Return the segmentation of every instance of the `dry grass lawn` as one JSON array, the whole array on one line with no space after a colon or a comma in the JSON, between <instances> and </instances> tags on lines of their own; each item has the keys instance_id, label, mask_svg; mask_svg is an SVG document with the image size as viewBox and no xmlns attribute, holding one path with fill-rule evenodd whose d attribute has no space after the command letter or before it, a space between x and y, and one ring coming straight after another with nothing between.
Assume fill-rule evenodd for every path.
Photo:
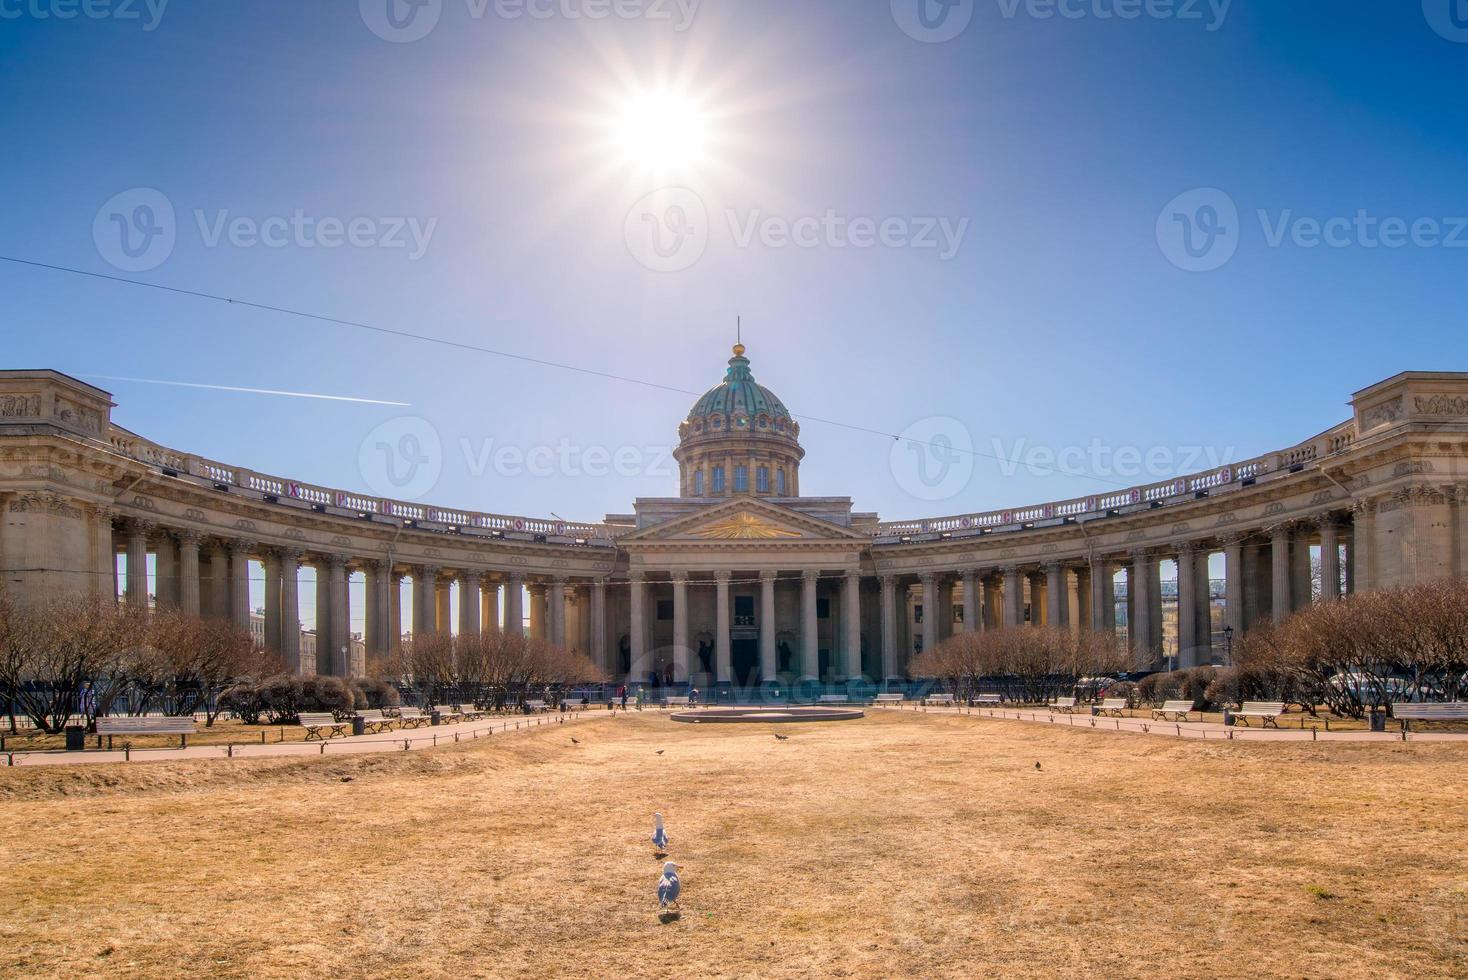
<instances>
[{"instance_id":1,"label":"dry grass lawn","mask_svg":"<svg viewBox=\"0 0 1468 980\"><path fill-rule=\"evenodd\" d=\"M1185 742L947 716L879 712L859 722L780 728L686 725L647 713L411 754L0 771L7 887L0 893L0 975L306 977L597 975L706 976L1092 975L1465 977L1468 965L1468 747L1446 744L1269 744ZM686 892L681 920L660 922L653 893L660 866L647 842L654 808L665 812Z\"/></svg>"}]
</instances>

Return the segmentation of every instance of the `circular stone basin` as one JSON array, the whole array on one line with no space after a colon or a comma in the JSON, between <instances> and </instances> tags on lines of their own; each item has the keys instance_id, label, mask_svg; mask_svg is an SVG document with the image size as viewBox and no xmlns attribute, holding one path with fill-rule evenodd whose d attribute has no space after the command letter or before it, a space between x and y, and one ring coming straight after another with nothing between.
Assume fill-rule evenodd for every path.
<instances>
[{"instance_id":1,"label":"circular stone basin","mask_svg":"<svg viewBox=\"0 0 1468 980\"><path fill-rule=\"evenodd\" d=\"M688 710L674 713L670 716L674 722L693 723L781 723L856 720L865 716L861 709L832 706L785 706L768 708L756 706L741 707L732 706Z\"/></svg>"}]
</instances>

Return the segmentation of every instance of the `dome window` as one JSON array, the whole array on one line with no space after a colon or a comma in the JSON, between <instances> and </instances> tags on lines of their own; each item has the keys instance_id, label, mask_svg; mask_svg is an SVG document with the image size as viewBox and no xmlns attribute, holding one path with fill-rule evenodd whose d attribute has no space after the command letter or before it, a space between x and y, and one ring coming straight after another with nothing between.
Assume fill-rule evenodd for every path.
<instances>
[{"instance_id":1,"label":"dome window","mask_svg":"<svg viewBox=\"0 0 1468 980\"><path fill-rule=\"evenodd\" d=\"M738 493L743 493L748 491L748 468L743 465L737 465L734 471L734 491Z\"/></svg>"},{"instance_id":2,"label":"dome window","mask_svg":"<svg viewBox=\"0 0 1468 980\"><path fill-rule=\"evenodd\" d=\"M761 466L757 468L756 477L756 488L759 493L768 493L770 490L770 475L768 466Z\"/></svg>"}]
</instances>

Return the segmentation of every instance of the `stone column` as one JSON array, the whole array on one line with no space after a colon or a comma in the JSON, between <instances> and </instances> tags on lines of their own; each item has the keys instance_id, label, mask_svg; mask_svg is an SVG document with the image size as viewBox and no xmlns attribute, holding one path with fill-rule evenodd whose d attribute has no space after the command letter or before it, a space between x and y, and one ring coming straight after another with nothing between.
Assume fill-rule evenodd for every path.
<instances>
[{"instance_id":1,"label":"stone column","mask_svg":"<svg viewBox=\"0 0 1468 980\"><path fill-rule=\"evenodd\" d=\"M923 619L922 628L923 650L930 650L938 644L937 602L936 597L937 589L935 573L927 572L919 574L919 580L922 603Z\"/></svg>"},{"instance_id":2,"label":"stone column","mask_svg":"<svg viewBox=\"0 0 1468 980\"><path fill-rule=\"evenodd\" d=\"M1377 505L1375 501L1357 500L1353 505L1353 523L1350 546L1351 556L1351 578L1350 589L1352 593L1371 590L1376 587L1375 563L1375 535L1377 519Z\"/></svg>"},{"instance_id":3,"label":"stone column","mask_svg":"<svg viewBox=\"0 0 1468 980\"><path fill-rule=\"evenodd\" d=\"M509 575L506 586L505 600L504 631L522 637L525 631L523 603L524 593L524 579L521 573L516 572Z\"/></svg>"},{"instance_id":4,"label":"stone column","mask_svg":"<svg viewBox=\"0 0 1468 980\"><path fill-rule=\"evenodd\" d=\"M365 580L365 602L364 647L368 659L384 656L387 651L387 621L386 599L388 590L389 570L386 562L381 560L369 560L364 563Z\"/></svg>"},{"instance_id":5,"label":"stone column","mask_svg":"<svg viewBox=\"0 0 1468 980\"><path fill-rule=\"evenodd\" d=\"M231 542L229 546L229 617L234 624L248 630L251 616L248 575L248 564L250 556L256 546L255 542L241 539Z\"/></svg>"},{"instance_id":6,"label":"stone column","mask_svg":"<svg viewBox=\"0 0 1468 980\"><path fill-rule=\"evenodd\" d=\"M351 677L350 654L351 639L348 590L347 586L348 566L348 557L344 555L333 555L328 558L329 579L331 638L330 660L334 677Z\"/></svg>"},{"instance_id":7,"label":"stone column","mask_svg":"<svg viewBox=\"0 0 1468 980\"><path fill-rule=\"evenodd\" d=\"M1246 623L1245 613L1244 564L1244 552L1242 536L1230 535L1223 538L1225 559L1225 626L1233 630L1233 639L1235 643L1242 638Z\"/></svg>"},{"instance_id":8,"label":"stone column","mask_svg":"<svg viewBox=\"0 0 1468 980\"><path fill-rule=\"evenodd\" d=\"M880 680L885 684L887 677L898 677L898 643L896 591L896 577L889 574L880 576L881 653L883 676Z\"/></svg>"},{"instance_id":9,"label":"stone column","mask_svg":"<svg viewBox=\"0 0 1468 980\"><path fill-rule=\"evenodd\" d=\"M200 577L199 558L200 536L196 531L186 529L178 533L179 549L179 608L183 613L196 617L200 615Z\"/></svg>"},{"instance_id":10,"label":"stone column","mask_svg":"<svg viewBox=\"0 0 1468 980\"><path fill-rule=\"evenodd\" d=\"M975 570L969 569L962 572L962 601L964 617L964 630L968 632L975 632L981 630L981 615L978 602L978 586Z\"/></svg>"},{"instance_id":11,"label":"stone column","mask_svg":"<svg viewBox=\"0 0 1468 980\"><path fill-rule=\"evenodd\" d=\"M646 636L645 591L645 580L640 572L629 573L629 639L631 663L630 668L632 676L645 680L648 668Z\"/></svg>"},{"instance_id":12,"label":"stone column","mask_svg":"<svg viewBox=\"0 0 1468 980\"><path fill-rule=\"evenodd\" d=\"M315 559L314 566L316 583L315 592L315 646L314 661L311 665L311 674L330 675L333 663L331 652L333 648L332 632L331 581L329 560L323 556Z\"/></svg>"},{"instance_id":13,"label":"stone column","mask_svg":"<svg viewBox=\"0 0 1468 980\"><path fill-rule=\"evenodd\" d=\"M1024 612L1024 596L1020 573L1016 566L1008 566L1003 569L1004 628L1013 628L1025 625Z\"/></svg>"},{"instance_id":14,"label":"stone column","mask_svg":"<svg viewBox=\"0 0 1468 980\"><path fill-rule=\"evenodd\" d=\"M1145 550L1138 550L1132 553L1132 561L1128 580L1129 630L1130 644L1134 657L1134 666L1141 668L1150 666L1153 652L1151 648L1152 630L1150 615L1152 609L1150 594L1152 584L1149 580L1149 570L1152 566L1150 557Z\"/></svg>"},{"instance_id":15,"label":"stone column","mask_svg":"<svg viewBox=\"0 0 1468 980\"><path fill-rule=\"evenodd\" d=\"M387 619L387 641L390 654L401 652L403 631L401 602L403 574L392 568L389 560L387 603L386 607Z\"/></svg>"},{"instance_id":16,"label":"stone column","mask_svg":"<svg viewBox=\"0 0 1468 980\"><path fill-rule=\"evenodd\" d=\"M433 631L444 633L451 633L453 629L451 593L451 579L443 579L434 581L433 596Z\"/></svg>"},{"instance_id":17,"label":"stone column","mask_svg":"<svg viewBox=\"0 0 1468 980\"><path fill-rule=\"evenodd\" d=\"M459 577L459 597L458 628L461 636L477 636L480 632L481 600L481 587L482 573L476 570L462 570Z\"/></svg>"},{"instance_id":18,"label":"stone column","mask_svg":"<svg viewBox=\"0 0 1468 980\"><path fill-rule=\"evenodd\" d=\"M302 672L298 579L299 564L302 556L300 550L286 549L279 552L280 583L280 607L281 653L289 671L298 674Z\"/></svg>"},{"instance_id":19,"label":"stone column","mask_svg":"<svg viewBox=\"0 0 1468 980\"><path fill-rule=\"evenodd\" d=\"M1058 629L1063 628L1067 623L1068 604L1065 583L1065 570L1059 562L1052 562L1046 565L1046 625Z\"/></svg>"},{"instance_id":20,"label":"stone column","mask_svg":"<svg viewBox=\"0 0 1468 980\"><path fill-rule=\"evenodd\" d=\"M1296 611L1309 606L1312 602L1313 587L1310 543L1314 526L1312 522L1301 521L1295 524L1291 530L1290 566L1291 588L1291 610Z\"/></svg>"},{"instance_id":21,"label":"stone column","mask_svg":"<svg viewBox=\"0 0 1468 980\"><path fill-rule=\"evenodd\" d=\"M688 622L688 574L680 571L672 574L672 586L674 610L673 629L674 681L691 681L691 659L689 647Z\"/></svg>"},{"instance_id":22,"label":"stone column","mask_svg":"<svg viewBox=\"0 0 1468 980\"><path fill-rule=\"evenodd\" d=\"M127 537L126 550L127 560L126 564L125 597L128 604L144 611L148 609L147 559L148 555L148 536L154 525L148 522L134 519L127 519L125 526Z\"/></svg>"},{"instance_id":23,"label":"stone column","mask_svg":"<svg viewBox=\"0 0 1468 980\"><path fill-rule=\"evenodd\" d=\"M848 571L843 580L842 625L845 676L848 681L859 680L863 675L860 635L860 587L861 577L859 571Z\"/></svg>"},{"instance_id":24,"label":"stone column","mask_svg":"<svg viewBox=\"0 0 1468 980\"><path fill-rule=\"evenodd\" d=\"M550 643L557 647L564 648L568 647L566 632L566 588L567 580L563 577L554 577L546 590L547 617Z\"/></svg>"},{"instance_id":25,"label":"stone column","mask_svg":"<svg viewBox=\"0 0 1468 980\"><path fill-rule=\"evenodd\" d=\"M264 598L264 642L267 649L278 652L282 652L282 626L281 603L282 596L281 561L278 553L273 548L265 552L263 563L265 575Z\"/></svg>"},{"instance_id":26,"label":"stone column","mask_svg":"<svg viewBox=\"0 0 1468 980\"><path fill-rule=\"evenodd\" d=\"M775 582L777 573L773 571L761 571L759 575L760 586L759 635L761 670L761 681L774 681L777 675L776 624L775 601Z\"/></svg>"},{"instance_id":27,"label":"stone column","mask_svg":"<svg viewBox=\"0 0 1468 980\"><path fill-rule=\"evenodd\" d=\"M591 627L590 658L611 677L615 668L608 655L606 606L607 592L607 581L605 577L599 577L593 580L591 587Z\"/></svg>"},{"instance_id":28,"label":"stone column","mask_svg":"<svg viewBox=\"0 0 1468 980\"><path fill-rule=\"evenodd\" d=\"M158 609L174 609L178 607L179 584L177 544L172 536L165 531L155 545L155 603Z\"/></svg>"},{"instance_id":29,"label":"stone column","mask_svg":"<svg viewBox=\"0 0 1468 980\"><path fill-rule=\"evenodd\" d=\"M527 587L530 605L529 612L529 633L534 638L544 640L548 634L546 619L547 604L546 599L546 585L539 583L534 583Z\"/></svg>"},{"instance_id":30,"label":"stone column","mask_svg":"<svg viewBox=\"0 0 1468 980\"><path fill-rule=\"evenodd\" d=\"M1198 665L1196 644L1197 630L1197 582L1195 549L1189 542L1180 547L1176 558L1178 591L1178 656L1177 667L1190 668Z\"/></svg>"},{"instance_id":31,"label":"stone column","mask_svg":"<svg viewBox=\"0 0 1468 980\"><path fill-rule=\"evenodd\" d=\"M802 652L801 675L809 677L820 678L817 603L817 591L819 572L807 570L802 573L802 641L801 646Z\"/></svg>"},{"instance_id":32,"label":"stone column","mask_svg":"<svg viewBox=\"0 0 1468 980\"><path fill-rule=\"evenodd\" d=\"M731 573L725 569L714 572L716 588L715 655L716 680L722 682L732 682L732 656L730 632L730 587Z\"/></svg>"},{"instance_id":33,"label":"stone column","mask_svg":"<svg viewBox=\"0 0 1468 980\"><path fill-rule=\"evenodd\" d=\"M1090 586L1091 626L1093 630L1100 632L1115 632L1115 622L1114 573L1110 562L1101 558L1093 558L1090 563Z\"/></svg>"},{"instance_id":34,"label":"stone column","mask_svg":"<svg viewBox=\"0 0 1468 980\"><path fill-rule=\"evenodd\" d=\"M436 581L441 569L436 566L417 566L412 569L413 579L413 586L411 594L411 611L412 635L417 636L426 635L435 631L435 621Z\"/></svg>"},{"instance_id":35,"label":"stone column","mask_svg":"<svg viewBox=\"0 0 1468 980\"><path fill-rule=\"evenodd\" d=\"M500 584L482 579L480 589L481 623L481 630L485 632L496 632L501 629L500 602Z\"/></svg>"},{"instance_id":36,"label":"stone column","mask_svg":"<svg viewBox=\"0 0 1468 980\"><path fill-rule=\"evenodd\" d=\"M1326 515L1322 520L1320 527L1321 547L1321 601L1333 601L1341 597L1340 571L1339 524L1335 515Z\"/></svg>"},{"instance_id":37,"label":"stone column","mask_svg":"<svg viewBox=\"0 0 1468 980\"><path fill-rule=\"evenodd\" d=\"M1291 599L1291 575L1290 552L1291 532L1288 526L1280 525L1271 529L1272 608L1274 621L1281 622L1288 618L1292 610Z\"/></svg>"}]
</instances>

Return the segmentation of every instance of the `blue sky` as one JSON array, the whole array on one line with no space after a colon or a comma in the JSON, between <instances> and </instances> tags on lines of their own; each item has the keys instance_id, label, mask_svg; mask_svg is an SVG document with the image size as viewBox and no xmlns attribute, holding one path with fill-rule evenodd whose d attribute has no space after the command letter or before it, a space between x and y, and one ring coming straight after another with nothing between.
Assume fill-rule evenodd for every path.
<instances>
[{"instance_id":1,"label":"blue sky","mask_svg":"<svg viewBox=\"0 0 1468 980\"><path fill-rule=\"evenodd\" d=\"M957 513L1085 494L1170 474L1118 472L1090 450L1160 450L1161 467L1193 470L1295 443L1347 417L1349 393L1403 369L1467 369L1468 233L1452 220L1468 213L1468 31L1428 4L1299 4L1163 5L1173 16L1110 17L1116 0L1068 2L1064 18L1039 1L968 0L948 16L971 18L956 38L931 44L903 32L888 2L703 2L686 25L676 3L592 21L596 0L556 0L547 17L503 16L471 0L443 0L436 27L418 41L391 43L368 28L389 2L172 1L154 22L143 2L64 20L65 0L0 0L0 255L324 314L698 391L720 380L738 314L756 374L797 413L882 432L962 430L979 453L972 477L925 496L891 462L892 439L807 421L802 491L847 496L890 519ZM442 472L421 499L465 508L591 520L677 488L666 451L693 396L266 311L0 262L6 366L342 395L408 403L410 408L100 381L117 399L116 422L172 447L303 481L378 493L361 451L420 417L440 440ZM713 135L697 163L659 171L629 165L604 139L628 93L672 87L690 94ZM707 244L687 269L652 270L629 244L636 201L666 185L685 189L706 209ZM175 243L156 267L128 272L107 240L113 213L131 221L140 188L158 192L175 212ZM1166 233L1220 193L1238 210L1229 258L1211 271L1184 271ZM308 235L274 248L219 230L238 218L248 227L298 213L313 223L364 219L363 244L326 248ZM779 224L831 214L846 222L894 220L906 243L858 247L836 234L805 247L779 242ZM1353 227L1336 246L1308 247L1311 220L1358 215L1439 232L1390 249ZM630 452L623 475L564 461L562 447ZM502 448L557 455L543 476L483 461ZM964 231L952 256L911 242L939 220ZM1033 447L1081 461L1085 472L1049 473ZM431 232L423 247L386 247L410 221ZM1001 466L994 454L1038 463Z\"/></svg>"}]
</instances>

